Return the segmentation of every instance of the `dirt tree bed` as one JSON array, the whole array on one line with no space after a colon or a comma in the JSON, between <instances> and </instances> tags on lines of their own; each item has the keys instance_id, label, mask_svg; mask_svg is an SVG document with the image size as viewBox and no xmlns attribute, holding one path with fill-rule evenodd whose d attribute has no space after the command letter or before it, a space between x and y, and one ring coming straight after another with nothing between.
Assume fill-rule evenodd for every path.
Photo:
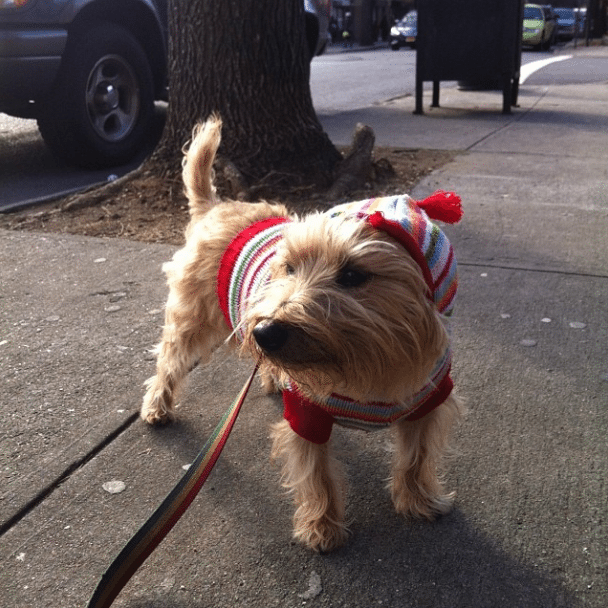
<instances>
[{"instance_id":1,"label":"dirt tree bed","mask_svg":"<svg viewBox=\"0 0 608 608\"><path fill-rule=\"evenodd\" d=\"M126 238L146 242L182 244L184 228L188 220L186 202L180 180L163 180L143 176L128 183L101 203L90 206L86 204L87 193L79 199L85 204L75 209L66 209L66 201L57 201L31 210L0 215L0 228L64 233L102 237ZM425 176L454 159L455 153L450 151L399 149L377 147L374 151L374 171L365 185L348 196L348 201L398 193L409 193L417 182ZM343 201L330 201L325 192L311 190L294 191L276 198L298 213L302 213L312 209L323 209Z\"/></svg>"}]
</instances>

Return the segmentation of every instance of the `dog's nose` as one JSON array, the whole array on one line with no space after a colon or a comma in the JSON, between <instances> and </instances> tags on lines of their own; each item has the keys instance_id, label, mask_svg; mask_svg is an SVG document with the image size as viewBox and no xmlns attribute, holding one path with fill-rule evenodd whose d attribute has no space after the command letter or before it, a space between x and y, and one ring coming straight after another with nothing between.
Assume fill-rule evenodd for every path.
<instances>
[{"instance_id":1,"label":"dog's nose","mask_svg":"<svg viewBox=\"0 0 608 608\"><path fill-rule=\"evenodd\" d=\"M275 352L281 349L287 342L289 335L289 326L278 322L261 322L253 330L253 335L258 345L264 350L268 352Z\"/></svg>"}]
</instances>

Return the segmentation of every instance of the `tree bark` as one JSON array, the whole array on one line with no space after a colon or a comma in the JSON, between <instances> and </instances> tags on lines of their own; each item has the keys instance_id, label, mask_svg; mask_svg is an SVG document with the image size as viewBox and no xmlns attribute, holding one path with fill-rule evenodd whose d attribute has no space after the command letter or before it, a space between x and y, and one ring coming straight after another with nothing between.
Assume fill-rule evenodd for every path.
<instances>
[{"instance_id":1,"label":"tree bark","mask_svg":"<svg viewBox=\"0 0 608 608\"><path fill-rule=\"evenodd\" d=\"M195 122L206 118L215 111L223 120L221 155L227 157L242 174L249 185L273 173L288 174L330 182L334 167L341 157L321 127L314 110L309 84L310 68L302 0L169 0L169 107L164 133L148 164L161 172L173 172L180 167L182 146L189 140Z\"/></svg>"}]
</instances>

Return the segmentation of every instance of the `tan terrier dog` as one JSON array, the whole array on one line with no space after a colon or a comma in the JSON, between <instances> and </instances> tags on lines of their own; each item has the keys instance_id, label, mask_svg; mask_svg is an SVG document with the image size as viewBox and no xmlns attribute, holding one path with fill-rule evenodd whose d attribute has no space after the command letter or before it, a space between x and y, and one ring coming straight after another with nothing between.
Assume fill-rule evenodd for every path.
<instances>
[{"instance_id":1,"label":"tan terrier dog","mask_svg":"<svg viewBox=\"0 0 608 608\"><path fill-rule=\"evenodd\" d=\"M402 515L430 519L450 511L454 495L445 493L436 472L447 447L450 430L464 408L453 395L450 375L451 353L446 325L456 291L456 266L448 239L428 217L453 222L461 218L460 201L454 194L438 193L418 204L406 195L361 201L300 218L291 216L283 205L218 201L212 181L212 166L220 141L221 122L216 116L196 128L184 161L183 175L191 217L184 246L164 268L170 289L155 376L149 380L141 414L150 425L172 420L176 398L188 372L197 361L208 362L214 349L227 340L260 361L264 388L283 391L284 420L273 426L273 455L283 461L283 483L295 496L294 536L313 550L327 552L345 542L345 478L329 443L333 423L367 430L393 426L396 445L389 486L395 508Z\"/></svg>"}]
</instances>

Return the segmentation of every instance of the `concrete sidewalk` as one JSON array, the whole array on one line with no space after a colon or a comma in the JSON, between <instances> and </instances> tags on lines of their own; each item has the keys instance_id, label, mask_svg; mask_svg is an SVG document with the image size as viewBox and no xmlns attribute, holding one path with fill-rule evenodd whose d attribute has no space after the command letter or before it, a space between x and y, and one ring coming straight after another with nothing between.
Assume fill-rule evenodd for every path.
<instances>
[{"instance_id":1,"label":"concrete sidewalk","mask_svg":"<svg viewBox=\"0 0 608 608\"><path fill-rule=\"evenodd\" d=\"M380 145L466 150L456 160L422 181L412 193L420 198L438 187L460 193L466 213L462 223L446 228L460 261L460 288L454 323L455 381L471 412L455 437L459 453L448 471L447 486L458 491L455 512L434 523L407 523L393 513L386 490L388 435L335 430L335 440L351 477L349 504L353 536L345 547L328 556L313 555L290 540L292 506L279 487L278 471L269 464L268 424L280 417L280 399L263 396L257 387L251 392L221 459L191 508L118 597L114 605L131 608L335 607L532 608L605 607L608 594L608 309L608 89L605 84L551 87L522 86L519 106L510 117L501 115L501 94L442 91L441 106L416 117L410 97L341 117L320 117L333 142L349 143L356 120L372 125ZM106 567L176 483L248 376L252 365L221 352L209 368L193 371L177 424L155 431L137 419L144 381L155 369L149 349L158 340L166 291L160 267L175 248L116 240L0 231L0 359L4 384L0 405L5 421L1 442L0 535L0 603L7 608L73 608L85 606ZM103 486L114 479L126 484L123 492L111 494ZM592 51L608 58L608 48Z\"/></svg>"}]
</instances>

